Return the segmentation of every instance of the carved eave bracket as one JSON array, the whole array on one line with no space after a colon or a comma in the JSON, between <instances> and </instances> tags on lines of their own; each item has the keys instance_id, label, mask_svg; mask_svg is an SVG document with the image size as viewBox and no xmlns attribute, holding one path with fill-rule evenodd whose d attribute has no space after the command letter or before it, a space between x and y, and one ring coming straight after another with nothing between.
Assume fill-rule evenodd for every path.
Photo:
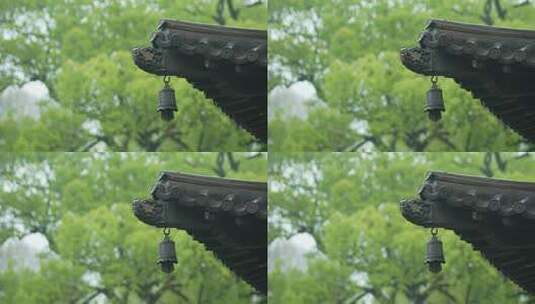
<instances>
[{"instance_id":1,"label":"carved eave bracket","mask_svg":"<svg viewBox=\"0 0 535 304\"><path fill-rule=\"evenodd\" d=\"M163 172L151 191L152 199L137 200L133 201L133 212L138 219L151 226L177 228L185 231L198 241L202 243L210 250L228 267L247 282L263 293L267 293L267 184L262 182L251 182L169 172Z\"/></svg>"},{"instance_id":2,"label":"carved eave bracket","mask_svg":"<svg viewBox=\"0 0 535 304\"><path fill-rule=\"evenodd\" d=\"M419 191L419 198L401 201L400 206L402 215L410 222L416 225L428 228L432 227L443 228L452 230L464 240L472 244L474 249L480 251L485 258L506 276L531 293L535 293L535 269L524 267L532 264L535 265L535 233L535 183L520 182L437 172L430 172Z\"/></svg>"},{"instance_id":3,"label":"carved eave bracket","mask_svg":"<svg viewBox=\"0 0 535 304\"><path fill-rule=\"evenodd\" d=\"M402 63L410 70L419 74L429 76L433 75L453 78L462 88L467 90L495 115L515 131L530 141L535 141L535 127L532 123L535 112L532 101L535 97L535 90L531 80L535 75L535 31L510 29L437 20L431 20L419 37L419 46L411 48L401 49L400 56Z\"/></svg>"},{"instance_id":4,"label":"carved eave bracket","mask_svg":"<svg viewBox=\"0 0 535 304\"><path fill-rule=\"evenodd\" d=\"M166 227L167 222L165 218L165 210L164 212L165 205L164 203L150 199L137 199L133 201L133 211L135 216L141 221L146 224L157 227Z\"/></svg>"},{"instance_id":5,"label":"carved eave bracket","mask_svg":"<svg viewBox=\"0 0 535 304\"><path fill-rule=\"evenodd\" d=\"M163 52L157 49L150 47L143 48L134 48L132 51L132 55L135 63L138 67L147 72L157 75L167 75L168 73L164 61Z\"/></svg>"},{"instance_id":6,"label":"carved eave bracket","mask_svg":"<svg viewBox=\"0 0 535 304\"><path fill-rule=\"evenodd\" d=\"M400 203L400 209L403 216L410 222L416 225L426 227L433 227L433 222L431 218L431 204L428 202L424 202L420 200L414 199L409 199L407 200L402 200Z\"/></svg>"},{"instance_id":7,"label":"carved eave bracket","mask_svg":"<svg viewBox=\"0 0 535 304\"><path fill-rule=\"evenodd\" d=\"M136 48L131 51L136 65L143 70L154 75L171 75L187 79L194 87L204 92L226 114L238 124L263 142L267 142L267 32L262 30L253 30L191 23L168 20L162 20L151 39L152 47Z\"/></svg>"}]
</instances>

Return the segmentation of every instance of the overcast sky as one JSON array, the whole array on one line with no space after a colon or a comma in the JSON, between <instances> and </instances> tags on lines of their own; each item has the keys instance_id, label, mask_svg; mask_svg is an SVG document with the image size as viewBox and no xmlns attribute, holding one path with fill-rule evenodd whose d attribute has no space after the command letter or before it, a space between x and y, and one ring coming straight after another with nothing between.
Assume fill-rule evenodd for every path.
<instances>
[{"instance_id":1,"label":"overcast sky","mask_svg":"<svg viewBox=\"0 0 535 304\"><path fill-rule=\"evenodd\" d=\"M36 118L39 116L39 110L37 104L38 101L48 98L48 90L42 82L38 81L34 81L25 84L21 87L11 86L4 90L0 95L0 116L7 111L11 110L19 115L30 116Z\"/></svg>"}]
</instances>

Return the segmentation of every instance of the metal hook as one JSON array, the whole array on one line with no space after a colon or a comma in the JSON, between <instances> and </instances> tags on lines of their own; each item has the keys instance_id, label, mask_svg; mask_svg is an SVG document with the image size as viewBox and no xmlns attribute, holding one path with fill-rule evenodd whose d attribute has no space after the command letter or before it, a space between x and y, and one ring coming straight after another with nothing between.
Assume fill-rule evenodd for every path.
<instances>
[{"instance_id":1,"label":"metal hook","mask_svg":"<svg viewBox=\"0 0 535 304\"><path fill-rule=\"evenodd\" d=\"M164 235L167 236L169 235L171 231L169 227L164 227L163 230Z\"/></svg>"},{"instance_id":2,"label":"metal hook","mask_svg":"<svg viewBox=\"0 0 535 304\"><path fill-rule=\"evenodd\" d=\"M164 75L163 80L166 85L168 85L170 82L171 78L172 77L168 75Z\"/></svg>"},{"instance_id":3,"label":"metal hook","mask_svg":"<svg viewBox=\"0 0 535 304\"><path fill-rule=\"evenodd\" d=\"M438 228L434 227L432 228L431 229L431 233L434 237L435 236L438 234Z\"/></svg>"}]
</instances>

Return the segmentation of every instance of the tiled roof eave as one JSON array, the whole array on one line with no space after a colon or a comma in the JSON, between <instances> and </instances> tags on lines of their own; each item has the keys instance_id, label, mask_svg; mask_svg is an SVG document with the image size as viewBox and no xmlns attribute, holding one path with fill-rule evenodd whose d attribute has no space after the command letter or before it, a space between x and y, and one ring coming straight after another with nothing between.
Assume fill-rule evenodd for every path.
<instances>
[{"instance_id":1,"label":"tiled roof eave","mask_svg":"<svg viewBox=\"0 0 535 304\"><path fill-rule=\"evenodd\" d=\"M177 228L185 231L211 251L231 270L262 293L267 293L267 183L235 180L171 172L162 172L151 193L152 199L134 201L133 206L134 214L142 221L152 226Z\"/></svg>"},{"instance_id":2,"label":"tiled roof eave","mask_svg":"<svg viewBox=\"0 0 535 304\"><path fill-rule=\"evenodd\" d=\"M430 172L419 191L419 198L410 200L403 200L400 205L402 214L407 220L416 225L424 227L436 227L452 230L462 239L468 242L477 250L495 267L503 274L530 293L535 293L535 234L531 233L535 230L535 183L503 180L438 172Z\"/></svg>"},{"instance_id":3,"label":"tiled roof eave","mask_svg":"<svg viewBox=\"0 0 535 304\"><path fill-rule=\"evenodd\" d=\"M401 61L408 69L423 75L434 75L452 78L464 89L471 92L474 98L479 99L486 108L501 121L529 141L535 141L535 127L532 122L535 115L535 107L532 102L535 98L535 91L531 81L535 76L535 31L497 28L488 26L466 24L437 20L431 20L426 28L421 34L419 40L419 46L401 51Z\"/></svg>"}]
</instances>

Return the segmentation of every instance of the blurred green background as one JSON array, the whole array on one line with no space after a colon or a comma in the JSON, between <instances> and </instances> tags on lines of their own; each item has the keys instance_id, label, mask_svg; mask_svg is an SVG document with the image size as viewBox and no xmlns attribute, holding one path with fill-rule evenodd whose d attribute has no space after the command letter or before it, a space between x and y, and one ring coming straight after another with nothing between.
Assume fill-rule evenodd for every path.
<instances>
[{"instance_id":1,"label":"blurred green background","mask_svg":"<svg viewBox=\"0 0 535 304\"><path fill-rule=\"evenodd\" d=\"M207 250L183 231L173 230L171 236L176 243L178 262L173 273L165 275L156 264L158 244L163 237L163 231L138 221L131 209L133 198L150 198L150 190L160 171L173 171L258 181L267 181L267 155L262 153L22 153L16 154L0 153L0 303L170 303L265 303L265 299L233 274Z\"/></svg>"},{"instance_id":2,"label":"blurred green background","mask_svg":"<svg viewBox=\"0 0 535 304\"><path fill-rule=\"evenodd\" d=\"M440 78L439 83L443 90L446 110L440 123L430 122L423 110L426 92L430 87L429 79L409 71L402 66L399 57L399 49L416 46L418 37L430 18L535 30L535 2L520 0L270 0L269 5L269 65L270 151L354 151L358 150L405 151L517 151L533 150L534 145L526 143L517 135L503 125L475 99L451 80Z\"/></svg>"},{"instance_id":3,"label":"blurred green background","mask_svg":"<svg viewBox=\"0 0 535 304\"><path fill-rule=\"evenodd\" d=\"M340 303L452 304L485 303L535 303L535 299L529 296L503 276L466 243L449 230L440 229L439 236L443 240L446 263L441 274L431 274L424 263L426 242L430 239L430 231L405 221L399 210L399 200L415 198L427 171L432 170L535 182L535 155L515 153L282 153L270 153L269 170L270 187L269 204L269 303L279 304Z\"/></svg>"},{"instance_id":4,"label":"blurred green background","mask_svg":"<svg viewBox=\"0 0 535 304\"><path fill-rule=\"evenodd\" d=\"M265 151L265 146L236 125L199 91L182 79L173 78L172 85L175 90L179 111L172 122L163 122L156 111L158 93L163 87L163 79L142 71L135 66L130 54L131 48L150 45L150 38L160 19L167 19L265 29L267 17L267 1L231 0L160 1L138 0L120 1L98 0L19 0L15 1L0 1L0 151Z\"/></svg>"}]
</instances>

